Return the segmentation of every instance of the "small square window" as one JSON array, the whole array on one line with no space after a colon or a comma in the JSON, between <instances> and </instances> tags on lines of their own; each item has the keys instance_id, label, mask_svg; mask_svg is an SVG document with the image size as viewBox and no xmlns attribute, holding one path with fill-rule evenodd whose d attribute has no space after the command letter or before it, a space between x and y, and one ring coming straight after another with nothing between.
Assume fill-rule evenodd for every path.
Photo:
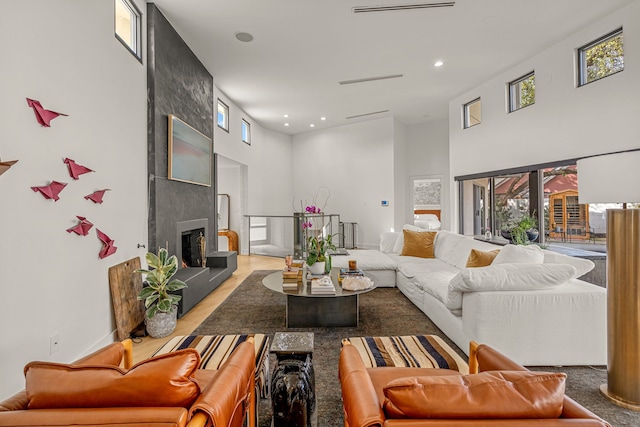
<instances>
[{"instance_id":1,"label":"small square window","mask_svg":"<svg viewBox=\"0 0 640 427\"><path fill-rule=\"evenodd\" d=\"M621 28L578 49L578 54L579 86L584 85L624 70L623 32Z\"/></svg>"},{"instance_id":2,"label":"small square window","mask_svg":"<svg viewBox=\"0 0 640 427\"><path fill-rule=\"evenodd\" d=\"M228 123L229 125L229 107L225 103L218 99L217 116L217 126L228 132L229 130Z\"/></svg>"},{"instance_id":3,"label":"small square window","mask_svg":"<svg viewBox=\"0 0 640 427\"><path fill-rule=\"evenodd\" d=\"M532 72L514 81L509 83L509 112L512 112L535 103L535 76L534 72Z\"/></svg>"},{"instance_id":4,"label":"small square window","mask_svg":"<svg viewBox=\"0 0 640 427\"><path fill-rule=\"evenodd\" d=\"M250 123L249 123L244 119L242 119L241 128L242 137L242 141L250 145L251 145L251 134Z\"/></svg>"},{"instance_id":5,"label":"small square window","mask_svg":"<svg viewBox=\"0 0 640 427\"><path fill-rule=\"evenodd\" d=\"M464 129L480 124L481 122L481 99L477 98L463 106L464 116Z\"/></svg>"},{"instance_id":6,"label":"small square window","mask_svg":"<svg viewBox=\"0 0 640 427\"><path fill-rule=\"evenodd\" d=\"M115 37L135 55L137 59L141 60L141 14L132 2L128 0L115 0Z\"/></svg>"}]
</instances>

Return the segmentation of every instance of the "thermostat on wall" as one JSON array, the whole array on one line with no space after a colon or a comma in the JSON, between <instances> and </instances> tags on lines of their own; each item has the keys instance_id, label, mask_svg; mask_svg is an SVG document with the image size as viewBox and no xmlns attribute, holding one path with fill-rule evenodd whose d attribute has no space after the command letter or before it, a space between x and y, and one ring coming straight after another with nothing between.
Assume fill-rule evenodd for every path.
<instances>
[{"instance_id":1,"label":"thermostat on wall","mask_svg":"<svg viewBox=\"0 0 640 427\"><path fill-rule=\"evenodd\" d=\"M389 206L389 202L386 200L382 200L381 202L381 206Z\"/></svg>"}]
</instances>

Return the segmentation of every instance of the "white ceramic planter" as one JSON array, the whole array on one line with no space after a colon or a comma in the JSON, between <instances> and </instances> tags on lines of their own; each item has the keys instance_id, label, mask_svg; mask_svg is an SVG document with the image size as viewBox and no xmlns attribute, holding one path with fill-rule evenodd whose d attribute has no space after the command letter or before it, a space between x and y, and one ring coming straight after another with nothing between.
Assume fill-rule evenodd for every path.
<instances>
[{"instance_id":1,"label":"white ceramic planter","mask_svg":"<svg viewBox=\"0 0 640 427\"><path fill-rule=\"evenodd\" d=\"M321 261L323 262L316 262L312 265L308 265L308 269L310 273L315 275L320 274L324 274L325 270L325 261Z\"/></svg>"}]
</instances>

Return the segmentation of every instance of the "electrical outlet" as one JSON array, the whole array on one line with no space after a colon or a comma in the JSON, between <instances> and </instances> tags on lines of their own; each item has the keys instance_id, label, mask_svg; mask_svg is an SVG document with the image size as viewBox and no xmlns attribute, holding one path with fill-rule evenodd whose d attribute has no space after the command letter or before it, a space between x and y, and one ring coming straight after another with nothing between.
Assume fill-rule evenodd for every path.
<instances>
[{"instance_id":1,"label":"electrical outlet","mask_svg":"<svg viewBox=\"0 0 640 427\"><path fill-rule=\"evenodd\" d=\"M54 335L50 337L50 355L52 355L58 351L60 342L58 333Z\"/></svg>"}]
</instances>

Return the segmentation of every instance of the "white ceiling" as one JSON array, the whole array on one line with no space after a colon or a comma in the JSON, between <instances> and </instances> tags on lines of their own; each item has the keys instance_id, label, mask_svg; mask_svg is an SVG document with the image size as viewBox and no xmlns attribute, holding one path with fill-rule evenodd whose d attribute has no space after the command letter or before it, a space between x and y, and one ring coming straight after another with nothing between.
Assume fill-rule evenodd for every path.
<instances>
[{"instance_id":1,"label":"white ceiling","mask_svg":"<svg viewBox=\"0 0 640 427\"><path fill-rule=\"evenodd\" d=\"M406 0L186 0L153 0L214 77L214 84L261 126L284 133L294 134L376 118L394 116L406 125L447 118L449 100L573 33L586 25L635 0L455 0L455 6L414 10L354 14L351 8L361 6L417 4ZM404 77L341 86L340 81L398 74ZM249 32L254 38L251 43L242 43L235 38L236 32ZM390 111L359 118L346 118L384 110ZM437 59L445 62L439 69L433 65Z\"/></svg>"}]
</instances>

